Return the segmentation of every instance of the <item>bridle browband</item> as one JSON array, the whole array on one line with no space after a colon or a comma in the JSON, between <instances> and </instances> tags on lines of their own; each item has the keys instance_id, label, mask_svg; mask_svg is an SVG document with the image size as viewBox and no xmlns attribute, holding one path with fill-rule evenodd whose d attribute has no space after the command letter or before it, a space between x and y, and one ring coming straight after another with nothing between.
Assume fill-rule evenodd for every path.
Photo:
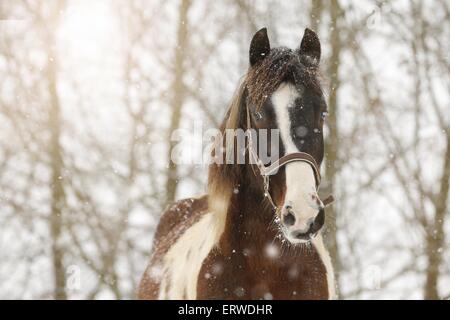
<instances>
[{"instance_id":1,"label":"bridle browband","mask_svg":"<svg viewBox=\"0 0 450 320\"><path fill-rule=\"evenodd\" d=\"M270 184L270 175L278 171L282 167L289 163L298 161L308 163L313 170L316 184L316 188L318 192L321 181L320 169L316 161L310 154L303 152L295 152L284 155L267 167L264 164L258 156L253 146L252 135L250 132L247 136L248 138L248 143L249 155L257 166L260 174L263 179L264 190L264 194L276 211L278 208L271 196L269 188ZM334 198L331 194L322 201L324 207L334 203ZM251 124L250 112L247 104L246 108L247 118L247 130L252 129Z\"/></svg>"}]
</instances>

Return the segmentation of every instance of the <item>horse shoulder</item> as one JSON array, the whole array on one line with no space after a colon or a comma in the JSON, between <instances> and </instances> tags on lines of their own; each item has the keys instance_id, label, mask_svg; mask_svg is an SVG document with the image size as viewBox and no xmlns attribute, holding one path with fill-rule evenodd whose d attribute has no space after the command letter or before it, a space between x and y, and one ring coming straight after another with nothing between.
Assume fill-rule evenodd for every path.
<instances>
[{"instance_id":1,"label":"horse shoulder","mask_svg":"<svg viewBox=\"0 0 450 320\"><path fill-rule=\"evenodd\" d=\"M164 263L165 258L169 251L176 245L178 241L186 232L190 228L204 216L208 210L207 196L203 196L198 198L191 198L180 200L167 208L161 217L156 230L154 237L150 262L141 280L137 295L139 299L155 299L160 296L160 292L166 284L164 283L166 270Z\"/></svg>"},{"instance_id":2,"label":"horse shoulder","mask_svg":"<svg viewBox=\"0 0 450 320\"><path fill-rule=\"evenodd\" d=\"M188 228L194 224L199 218L207 212L208 207L207 200L207 195L197 198L189 198L180 200L168 207L161 217L154 235L154 241L153 248L157 247L161 240L167 241L168 240L176 241L184 232ZM167 239L168 236L172 239Z\"/></svg>"}]
</instances>

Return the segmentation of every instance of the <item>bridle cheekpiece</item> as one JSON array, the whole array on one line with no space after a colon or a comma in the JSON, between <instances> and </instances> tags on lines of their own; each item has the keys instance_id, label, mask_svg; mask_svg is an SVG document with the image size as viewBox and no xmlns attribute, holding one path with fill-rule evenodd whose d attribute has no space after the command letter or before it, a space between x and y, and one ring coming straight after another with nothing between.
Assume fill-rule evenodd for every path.
<instances>
[{"instance_id":1,"label":"bridle cheekpiece","mask_svg":"<svg viewBox=\"0 0 450 320\"><path fill-rule=\"evenodd\" d=\"M255 163L263 180L264 190L264 194L276 211L277 207L270 193L270 175L274 174L282 167L289 163L298 161L308 163L313 170L316 184L316 190L318 191L321 181L320 169L316 161L310 154L303 152L295 152L287 154L277 160L266 167L257 154L253 146L252 136L250 132L247 136L248 138L248 147L250 159L250 163ZM325 207L333 203L334 199L333 195L330 195L321 201ZM249 108L246 105L247 119L247 130L251 130L251 121Z\"/></svg>"}]
</instances>

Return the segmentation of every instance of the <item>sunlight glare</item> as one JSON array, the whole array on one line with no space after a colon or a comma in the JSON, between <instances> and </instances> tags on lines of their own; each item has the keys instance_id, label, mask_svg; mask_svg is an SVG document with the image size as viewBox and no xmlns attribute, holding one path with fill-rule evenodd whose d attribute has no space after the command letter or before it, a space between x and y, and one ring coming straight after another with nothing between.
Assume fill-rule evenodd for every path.
<instances>
[{"instance_id":1,"label":"sunlight glare","mask_svg":"<svg viewBox=\"0 0 450 320\"><path fill-rule=\"evenodd\" d=\"M58 44L61 51L65 54L73 54L76 56L91 59L96 59L101 58L110 47L111 42L115 40L114 38L117 33L117 22L111 7L110 2L102 0L91 1L85 0L79 0L75 1L71 1L62 16L61 23L58 32Z\"/></svg>"}]
</instances>

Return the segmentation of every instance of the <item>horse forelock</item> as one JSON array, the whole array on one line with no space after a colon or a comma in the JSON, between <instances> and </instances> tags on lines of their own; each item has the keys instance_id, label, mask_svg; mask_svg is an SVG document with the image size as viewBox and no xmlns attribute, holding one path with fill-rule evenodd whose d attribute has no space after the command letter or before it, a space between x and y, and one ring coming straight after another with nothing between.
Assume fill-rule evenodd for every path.
<instances>
[{"instance_id":1,"label":"horse forelock","mask_svg":"<svg viewBox=\"0 0 450 320\"><path fill-rule=\"evenodd\" d=\"M245 82L248 90L247 100L256 110L260 110L266 101L288 77L292 78L296 85L302 85L312 90L321 91L320 78L319 69L308 56L300 55L296 51L282 47L273 49L267 57L257 64L249 69Z\"/></svg>"}]
</instances>

